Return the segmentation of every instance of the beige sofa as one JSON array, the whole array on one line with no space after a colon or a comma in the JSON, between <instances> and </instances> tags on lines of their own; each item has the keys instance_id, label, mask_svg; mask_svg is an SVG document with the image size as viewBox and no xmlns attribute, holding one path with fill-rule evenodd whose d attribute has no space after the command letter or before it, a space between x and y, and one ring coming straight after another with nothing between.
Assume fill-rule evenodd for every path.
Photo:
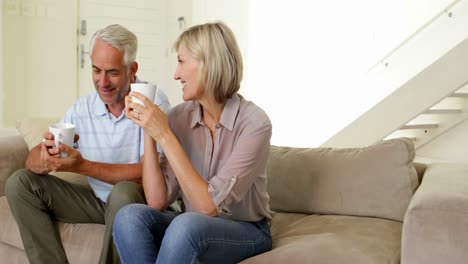
<instances>
[{"instance_id":1,"label":"beige sofa","mask_svg":"<svg viewBox=\"0 0 468 264\"><path fill-rule=\"evenodd\" d=\"M395 139L364 148L346 149L272 147L268 170L268 187L271 198L271 206L276 212L272 222L273 250L241 262L248 263L399 263L465 263L468 258L468 166L457 164L435 164L414 166L412 162L415 154L412 142L405 139ZM17 226L9 210L6 199L3 195L4 181L17 169L23 167L29 147L38 143L46 120L31 120L18 125L21 135L0 137L0 263L27 263ZM96 224L73 224L57 223L66 253L71 263L97 263L104 226ZM76 175L58 174L68 180L82 184L84 179Z\"/></svg>"}]
</instances>

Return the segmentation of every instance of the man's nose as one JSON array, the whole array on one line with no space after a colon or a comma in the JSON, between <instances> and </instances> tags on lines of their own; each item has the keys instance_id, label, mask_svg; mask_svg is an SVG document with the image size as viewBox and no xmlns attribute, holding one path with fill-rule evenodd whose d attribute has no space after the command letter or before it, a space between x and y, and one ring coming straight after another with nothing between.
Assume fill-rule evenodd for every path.
<instances>
[{"instance_id":1,"label":"man's nose","mask_svg":"<svg viewBox=\"0 0 468 264\"><path fill-rule=\"evenodd\" d=\"M102 87L106 87L110 85L110 83L108 75L105 73L101 73L99 77L99 81Z\"/></svg>"}]
</instances>

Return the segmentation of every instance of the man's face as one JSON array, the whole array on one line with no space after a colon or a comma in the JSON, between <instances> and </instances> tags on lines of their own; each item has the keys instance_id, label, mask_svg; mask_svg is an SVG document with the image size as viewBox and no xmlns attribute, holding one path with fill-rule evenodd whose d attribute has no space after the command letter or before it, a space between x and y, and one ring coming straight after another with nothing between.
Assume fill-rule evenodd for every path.
<instances>
[{"instance_id":1,"label":"man's face","mask_svg":"<svg viewBox=\"0 0 468 264\"><path fill-rule=\"evenodd\" d=\"M174 80L178 80L182 83L183 99L184 101L195 100L201 100L205 95L205 88L203 84L200 80L200 68L201 62L192 56L185 47L181 46L178 49L178 62L174 76Z\"/></svg>"},{"instance_id":2,"label":"man's face","mask_svg":"<svg viewBox=\"0 0 468 264\"><path fill-rule=\"evenodd\" d=\"M134 81L136 71L133 66L128 69L124 64L123 52L106 43L99 39L97 39L91 56L92 66L92 77L94 85L102 101L106 104L124 103L124 97L129 93L130 87L130 83Z\"/></svg>"}]
</instances>

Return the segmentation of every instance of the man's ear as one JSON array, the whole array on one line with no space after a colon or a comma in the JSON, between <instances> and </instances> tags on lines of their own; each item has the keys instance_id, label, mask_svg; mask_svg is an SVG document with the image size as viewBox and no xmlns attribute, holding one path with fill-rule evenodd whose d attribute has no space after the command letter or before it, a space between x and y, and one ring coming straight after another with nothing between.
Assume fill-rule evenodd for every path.
<instances>
[{"instance_id":1,"label":"man's ear","mask_svg":"<svg viewBox=\"0 0 468 264\"><path fill-rule=\"evenodd\" d=\"M130 79L132 83L134 83L136 78L135 77L138 70L138 64L137 62L133 62L130 68Z\"/></svg>"}]
</instances>

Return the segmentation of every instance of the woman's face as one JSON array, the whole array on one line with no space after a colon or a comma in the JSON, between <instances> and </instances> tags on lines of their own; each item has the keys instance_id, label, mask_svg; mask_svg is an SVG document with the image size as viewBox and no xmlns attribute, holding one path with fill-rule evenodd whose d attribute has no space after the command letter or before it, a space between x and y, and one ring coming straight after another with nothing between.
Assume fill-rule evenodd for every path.
<instances>
[{"instance_id":1,"label":"woman's face","mask_svg":"<svg viewBox=\"0 0 468 264\"><path fill-rule=\"evenodd\" d=\"M188 52L186 48L181 45L177 50L178 56L178 62L174 76L174 80L178 80L182 83L183 95L183 101L194 100L200 100L204 95L204 86L200 80L200 68L201 62L195 58Z\"/></svg>"}]
</instances>

